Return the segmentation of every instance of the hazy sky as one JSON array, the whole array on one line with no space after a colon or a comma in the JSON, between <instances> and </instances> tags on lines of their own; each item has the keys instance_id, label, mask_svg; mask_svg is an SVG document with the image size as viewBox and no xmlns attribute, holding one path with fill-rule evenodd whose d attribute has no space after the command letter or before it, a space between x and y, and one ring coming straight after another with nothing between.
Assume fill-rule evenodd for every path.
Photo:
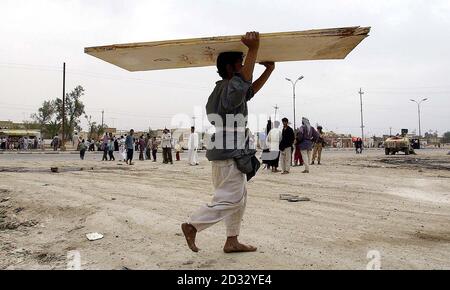
<instances>
[{"instance_id":1,"label":"hazy sky","mask_svg":"<svg viewBox=\"0 0 450 290\"><path fill-rule=\"evenodd\" d=\"M279 114L292 120L292 86L284 79L306 76L297 86L297 120L306 115L313 124L319 123L327 129L343 133L360 134L360 107L358 91L361 86L364 92L364 116L367 134L388 134L391 126L396 134L402 127L414 131L418 127L417 106L410 99L430 98L422 106L422 131L437 130L441 134L450 129L450 0L421 1L417 0L363 1L352 0L338 1L287 1L181 0L177 1L67 0L0 0L0 120L22 121L35 112L44 100L62 96L62 62L67 62L67 90L81 84L87 91L83 98L87 112L97 121L101 121L101 110L105 109L105 122L120 129L139 129L173 127L171 120L175 114L195 115L195 107L202 111L218 77L215 67L131 73L85 54L84 47L110 44L238 34L253 30L263 33L352 26L372 26L371 35L344 60L279 63L269 82L250 104L250 113L258 115L274 113L273 105L280 106ZM255 73L263 72L260 66Z\"/></svg>"}]
</instances>

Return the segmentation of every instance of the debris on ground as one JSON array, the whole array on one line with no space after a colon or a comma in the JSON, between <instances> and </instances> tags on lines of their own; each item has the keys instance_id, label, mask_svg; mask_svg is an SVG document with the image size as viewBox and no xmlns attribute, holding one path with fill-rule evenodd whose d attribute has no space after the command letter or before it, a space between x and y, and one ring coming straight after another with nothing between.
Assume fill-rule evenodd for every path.
<instances>
[{"instance_id":1,"label":"debris on ground","mask_svg":"<svg viewBox=\"0 0 450 290\"><path fill-rule=\"evenodd\" d=\"M306 201L310 201L310 199L306 197L299 197L298 195L284 194L280 194L280 200L286 200L290 202L297 202Z\"/></svg>"},{"instance_id":2,"label":"debris on ground","mask_svg":"<svg viewBox=\"0 0 450 290\"><path fill-rule=\"evenodd\" d=\"M291 194L280 194L279 199L282 200L287 200L294 197L298 197Z\"/></svg>"},{"instance_id":3,"label":"debris on ground","mask_svg":"<svg viewBox=\"0 0 450 290\"><path fill-rule=\"evenodd\" d=\"M310 199L305 197L294 197L287 200L290 202L299 202L310 201Z\"/></svg>"},{"instance_id":4,"label":"debris on ground","mask_svg":"<svg viewBox=\"0 0 450 290\"><path fill-rule=\"evenodd\" d=\"M17 208L13 211L17 214L23 211L24 210L26 209L22 207L18 207L20 208Z\"/></svg>"},{"instance_id":5,"label":"debris on ground","mask_svg":"<svg viewBox=\"0 0 450 290\"><path fill-rule=\"evenodd\" d=\"M90 234L86 234L87 239L90 241L94 241L102 239L104 236L102 234L98 233L88 233Z\"/></svg>"},{"instance_id":6,"label":"debris on ground","mask_svg":"<svg viewBox=\"0 0 450 290\"><path fill-rule=\"evenodd\" d=\"M185 262L181 265L190 265L194 264L194 261L190 260Z\"/></svg>"},{"instance_id":7,"label":"debris on ground","mask_svg":"<svg viewBox=\"0 0 450 290\"><path fill-rule=\"evenodd\" d=\"M3 203L8 201L12 198L9 197L5 197L7 198L3 198L0 202L1 203Z\"/></svg>"}]
</instances>

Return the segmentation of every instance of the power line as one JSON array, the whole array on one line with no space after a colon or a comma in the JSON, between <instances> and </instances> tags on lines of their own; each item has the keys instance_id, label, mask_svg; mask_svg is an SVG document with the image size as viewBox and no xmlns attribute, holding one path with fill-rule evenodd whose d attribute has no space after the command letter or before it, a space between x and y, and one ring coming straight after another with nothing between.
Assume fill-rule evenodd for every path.
<instances>
[{"instance_id":1,"label":"power line","mask_svg":"<svg viewBox=\"0 0 450 290\"><path fill-rule=\"evenodd\" d=\"M98 78L126 81L126 80L133 81L139 81L154 85L170 85L181 86L180 88L190 88L188 87L182 87L188 85L184 83L168 82L153 82L145 79L125 77L117 75L113 75L77 69L76 68L67 71L67 74L74 74ZM413 93L418 93L416 89L435 89L450 88L450 86L446 85L441 85L437 86L428 86L406 87L369 87L371 94L379 92L379 93L406 94L410 91ZM35 70L39 70L54 71L61 72L62 70L59 66L41 65L32 64L10 63L0 63L0 67ZM206 86L199 86L192 89L210 89L210 87ZM338 90L339 92L346 93L350 92L350 90L347 89L343 90ZM447 89L446 91L436 92L430 92L433 93L448 93ZM403 91L409 91L407 92L398 92L398 90ZM332 88L333 92L336 92L336 89ZM425 93L429 93L428 91Z\"/></svg>"},{"instance_id":2,"label":"power line","mask_svg":"<svg viewBox=\"0 0 450 290\"><path fill-rule=\"evenodd\" d=\"M76 69L70 69L72 70L67 70L67 74L75 75L79 75L93 78L97 78L109 80L130 81L136 82L140 82L144 84L164 87L168 87L181 89L196 90L202 90L211 89L210 87L204 86L190 86L190 84L173 82L162 81L158 81L158 82L140 78L134 78L126 77L118 75L112 75L101 73ZM60 72L62 71L59 67L37 65L21 64L8 64L0 63L0 66L18 69L51 71Z\"/></svg>"}]
</instances>

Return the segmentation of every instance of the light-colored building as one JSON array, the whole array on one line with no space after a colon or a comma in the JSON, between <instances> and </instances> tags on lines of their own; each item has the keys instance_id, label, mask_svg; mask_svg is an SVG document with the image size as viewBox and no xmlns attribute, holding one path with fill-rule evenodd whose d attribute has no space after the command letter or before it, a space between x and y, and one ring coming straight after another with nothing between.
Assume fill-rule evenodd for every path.
<instances>
[{"instance_id":1,"label":"light-colored building","mask_svg":"<svg viewBox=\"0 0 450 290\"><path fill-rule=\"evenodd\" d=\"M41 132L38 130L34 130L14 129L0 129L0 137L3 137L16 138L26 137L30 139L39 138L41 138Z\"/></svg>"},{"instance_id":2,"label":"light-colored building","mask_svg":"<svg viewBox=\"0 0 450 290\"><path fill-rule=\"evenodd\" d=\"M109 134L110 133L114 135L116 135L117 129L115 128L105 128L104 131Z\"/></svg>"},{"instance_id":3,"label":"light-colored building","mask_svg":"<svg viewBox=\"0 0 450 290\"><path fill-rule=\"evenodd\" d=\"M325 141L327 145L333 148L352 148L353 146L353 139L351 135L347 134L338 134L331 131L330 132L326 132L323 136Z\"/></svg>"},{"instance_id":4,"label":"light-colored building","mask_svg":"<svg viewBox=\"0 0 450 290\"><path fill-rule=\"evenodd\" d=\"M22 123L16 123L12 121L1 121L0 119L0 129L27 129L27 128L26 124Z\"/></svg>"},{"instance_id":5,"label":"light-colored building","mask_svg":"<svg viewBox=\"0 0 450 290\"><path fill-rule=\"evenodd\" d=\"M0 129L13 129L15 127L13 122L11 121L0 121Z\"/></svg>"}]
</instances>

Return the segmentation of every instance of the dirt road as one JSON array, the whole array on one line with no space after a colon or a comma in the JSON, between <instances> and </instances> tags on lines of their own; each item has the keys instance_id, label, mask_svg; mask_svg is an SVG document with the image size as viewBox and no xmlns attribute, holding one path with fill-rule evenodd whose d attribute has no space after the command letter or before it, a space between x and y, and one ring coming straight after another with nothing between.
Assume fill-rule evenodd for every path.
<instances>
[{"instance_id":1,"label":"dirt road","mask_svg":"<svg viewBox=\"0 0 450 290\"><path fill-rule=\"evenodd\" d=\"M379 251L382 269L450 269L450 156L446 155L447 150L423 150L416 156L385 156L383 151L367 152L359 157L352 152L324 151L323 166L312 166L310 175L301 174L302 168L292 168L292 174L286 176L261 170L256 178L249 183L249 200L243 223L241 240L259 247L257 253L235 254L229 255L222 252L225 230L221 223L199 234L197 243L201 250L197 255L189 251L180 230L180 224L201 205L210 201L212 192L210 164L202 157L200 167L191 167L182 161L172 166L159 163L137 161L131 168L119 162L100 162L101 155L89 155L86 161L77 160L77 155L57 155L53 156L0 154L0 269L66 269L68 251L80 252L82 269L238 269L364 269L371 260L367 256L369 251ZM292 194L310 198L309 202L290 203L279 199L279 194ZM86 233L101 232L105 237L97 241L87 241ZM60 173L50 173L50 167L60 167Z\"/></svg>"}]
</instances>

